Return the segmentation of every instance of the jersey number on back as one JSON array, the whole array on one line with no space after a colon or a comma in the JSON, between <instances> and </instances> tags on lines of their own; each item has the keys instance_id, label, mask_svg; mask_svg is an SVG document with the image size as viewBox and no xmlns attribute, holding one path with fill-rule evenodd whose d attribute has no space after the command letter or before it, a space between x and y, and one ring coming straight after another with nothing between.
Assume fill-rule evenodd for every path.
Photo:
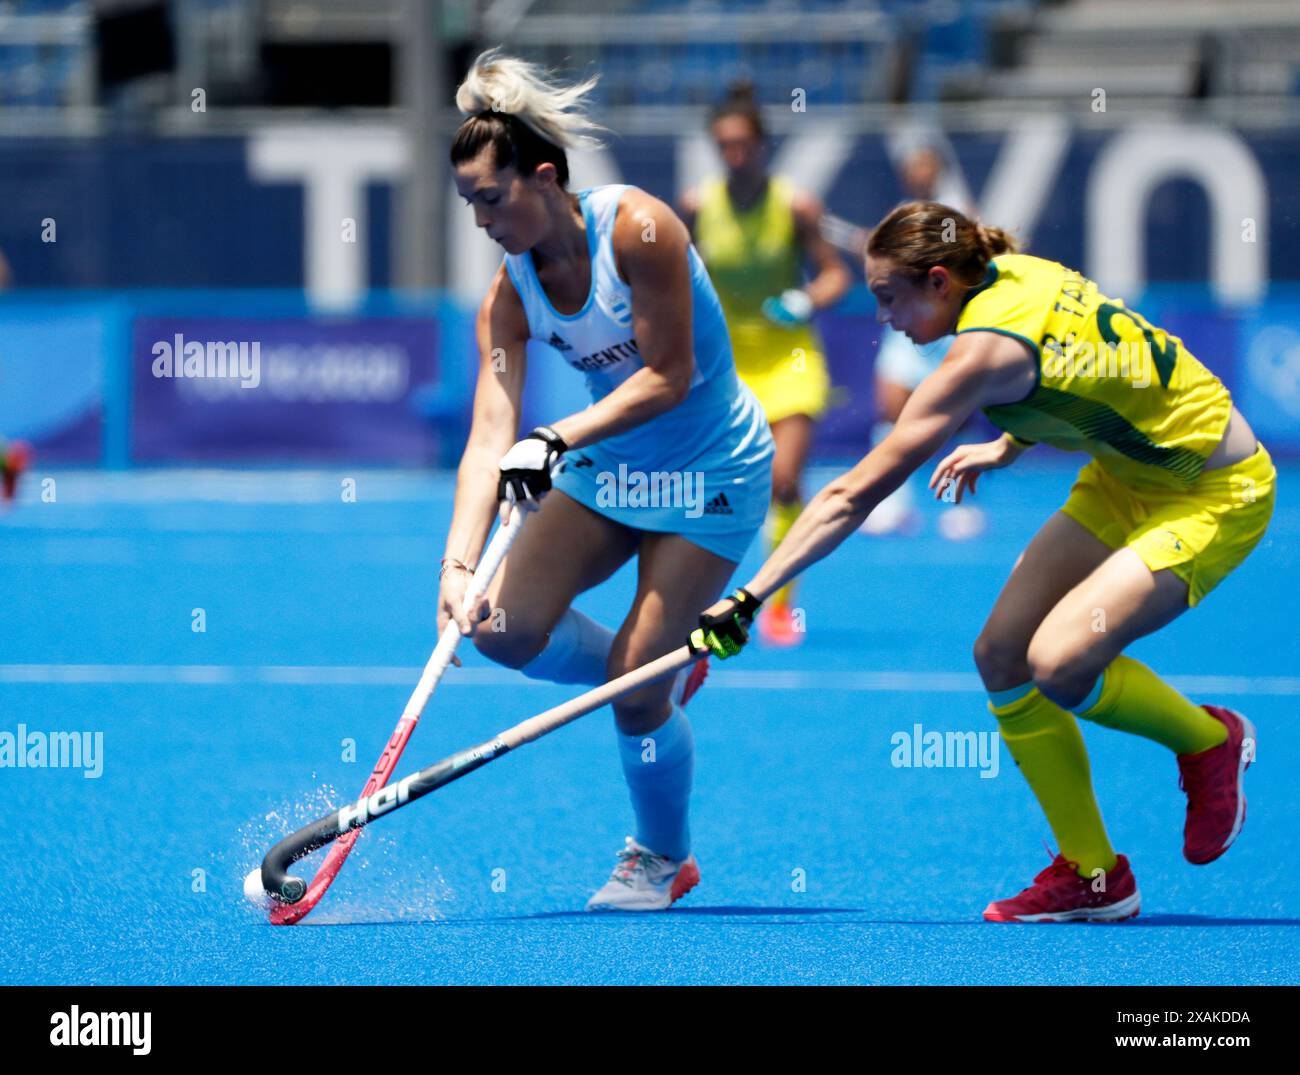
<instances>
[{"instance_id":1,"label":"jersey number on back","mask_svg":"<svg viewBox=\"0 0 1300 1075\"><path fill-rule=\"evenodd\" d=\"M1153 327L1138 313L1126 307L1104 302L1098 307L1096 319L1099 335L1110 346L1122 346L1124 342L1112 324L1114 316L1122 316L1128 319L1141 331L1162 387L1167 388L1178 356L1178 343L1167 335L1163 346L1157 343Z\"/></svg>"}]
</instances>

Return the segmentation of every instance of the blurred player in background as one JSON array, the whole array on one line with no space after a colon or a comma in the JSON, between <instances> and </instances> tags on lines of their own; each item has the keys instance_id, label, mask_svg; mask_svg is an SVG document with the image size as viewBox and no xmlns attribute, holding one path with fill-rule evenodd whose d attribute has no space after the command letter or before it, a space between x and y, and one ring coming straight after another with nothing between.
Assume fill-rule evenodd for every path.
<instances>
[{"instance_id":1,"label":"blurred player in background","mask_svg":"<svg viewBox=\"0 0 1300 1075\"><path fill-rule=\"evenodd\" d=\"M816 311L836 303L850 286L850 272L836 250L821 234L822 205L817 198L767 169L766 133L750 82L735 83L714 113L709 127L727 171L684 193L680 207L715 286L724 311L739 374L760 400L776 443L771 507L766 526L769 549L779 544L802 508L801 483L816 421L826 409L830 383L822 345L810 321ZM795 645L803 638L792 617L792 586L773 597L759 622L761 637L771 645ZM804 283L801 265L806 259L813 275Z\"/></svg>"},{"instance_id":2,"label":"blurred player in background","mask_svg":"<svg viewBox=\"0 0 1300 1075\"><path fill-rule=\"evenodd\" d=\"M890 435L854 468L820 491L751 584L703 612L697 638L722 657L737 653L761 600L840 544L885 497L939 449L977 408L1005 432L997 441L959 446L938 463L930 485L952 484L958 501L984 471L1006 467L1036 441L1090 454L1061 510L1051 516L1020 556L974 646L974 657L1002 736L1053 830L1060 852L1020 895L988 904L983 916L992 922L1115 921L1138 914L1141 899L1128 859L1113 850L1093 792L1088 756L1075 717L1155 741L1174 753L1187 799L1183 853L1194 865L1212 862L1234 842L1246 818L1243 776L1255 756L1255 728L1226 707L1195 704L1123 650L1193 608L1246 558L1262 538L1274 510L1276 470L1222 383L1174 338L1060 263L1016 253L1011 237L935 202L913 202L894 209L874 231L868 246L868 285L877 298L881 318L921 344L958 333L943 363L910 397ZM956 236L944 235L948 219L957 220Z\"/></svg>"},{"instance_id":3,"label":"blurred player in background","mask_svg":"<svg viewBox=\"0 0 1300 1075\"><path fill-rule=\"evenodd\" d=\"M666 204L632 186L610 185L569 193L566 149L588 143L595 126L582 111L591 82L565 87L548 83L536 67L492 50L479 57L457 93L456 104L466 116L450 148L457 191L474 210L476 223L507 252L478 314L479 375L441 574L439 629L452 617L486 657L538 679L596 686L665 654L692 628L698 608L721 593L761 525L770 498L772 439L758 402L736 376L722 310L684 225ZM588 909L651 910L666 908L699 881L687 823L694 754L691 727L681 707L705 672L702 661L683 682L660 681L614 702L619 749L637 823L607 884L588 902ZM550 345L546 361L566 361L585 375L593 403L517 441L529 339ZM500 502L535 510L477 610L463 611L466 587ZM577 595L603 582L635 555L638 591L617 634L571 607ZM675 474L695 487L697 503L645 503L609 492L628 475ZM504 626L484 622L492 608L505 611Z\"/></svg>"},{"instance_id":4,"label":"blurred player in background","mask_svg":"<svg viewBox=\"0 0 1300 1075\"><path fill-rule=\"evenodd\" d=\"M882 326L875 368L875 395L877 418L872 430L872 444L879 444L889 433L911 394L928 375L936 370L954 339L947 336L928 344L914 343L893 327ZM943 157L934 146L923 144L909 151L903 159L900 178L907 200L928 201L939 197L945 166ZM907 481L883 501L863 524L862 531L868 534L900 533L910 535L919 532L923 522L916 508L913 481ZM983 513L977 506L952 504L939 517L940 534L951 539L963 539L975 536L984 529ZM963 212L970 212L972 207L961 205Z\"/></svg>"}]
</instances>

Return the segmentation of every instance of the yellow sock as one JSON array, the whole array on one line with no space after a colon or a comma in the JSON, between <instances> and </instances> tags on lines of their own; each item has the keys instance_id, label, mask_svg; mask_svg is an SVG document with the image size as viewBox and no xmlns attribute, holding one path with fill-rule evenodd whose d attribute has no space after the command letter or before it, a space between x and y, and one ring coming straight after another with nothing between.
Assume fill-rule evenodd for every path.
<instances>
[{"instance_id":1,"label":"yellow sock","mask_svg":"<svg viewBox=\"0 0 1300 1075\"><path fill-rule=\"evenodd\" d=\"M1032 683L990 695L989 709L998 720L1003 740L1043 810L1064 858L1077 863L1079 875L1089 877L1095 869L1111 870L1117 863L1093 792L1089 761L1075 717L1047 699Z\"/></svg>"},{"instance_id":2,"label":"yellow sock","mask_svg":"<svg viewBox=\"0 0 1300 1075\"><path fill-rule=\"evenodd\" d=\"M1227 737L1226 727L1165 682L1144 663L1120 654L1104 670L1092 692L1074 711L1080 717L1098 724L1154 740L1178 754L1198 753L1224 742Z\"/></svg>"},{"instance_id":3,"label":"yellow sock","mask_svg":"<svg viewBox=\"0 0 1300 1075\"><path fill-rule=\"evenodd\" d=\"M797 500L788 503L784 503L774 500L770 505L765 527L769 553L781 543L802 511L803 503ZM768 599L769 606L788 605L793 601L794 582L790 581Z\"/></svg>"}]
</instances>

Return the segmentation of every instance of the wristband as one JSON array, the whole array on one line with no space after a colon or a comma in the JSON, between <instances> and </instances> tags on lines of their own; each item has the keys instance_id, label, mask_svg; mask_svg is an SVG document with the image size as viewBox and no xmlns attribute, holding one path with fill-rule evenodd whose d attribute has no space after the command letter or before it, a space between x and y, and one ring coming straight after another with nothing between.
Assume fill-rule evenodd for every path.
<instances>
[{"instance_id":1,"label":"wristband","mask_svg":"<svg viewBox=\"0 0 1300 1075\"><path fill-rule=\"evenodd\" d=\"M731 594L731 598L737 602L739 614L752 621L763 602L755 597L743 587L739 587Z\"/></svg>"},{"instance_id":2,"label":"wristband","mask_svg":"<svg viewBox=\"0 0 1300 1075\"><path fill-rule=\"evenodd\" d=\"M469 572L472 576L475 570L459 559L452 557L443 557L440 562L439 580L443 577L449 569L456 568Z\"/></svg>"},{"instance_id":3,"label":"wristband","mask_svg":"<svg viewBox=\"0 0 1300 1075\"><path fill-rule=\"evenodd\" d=\"M558 455L562 454L568 450L568 446L560 435L549 426L539 426L532 430L528 437L542 440Z\"/></svg>"}]
</instances>

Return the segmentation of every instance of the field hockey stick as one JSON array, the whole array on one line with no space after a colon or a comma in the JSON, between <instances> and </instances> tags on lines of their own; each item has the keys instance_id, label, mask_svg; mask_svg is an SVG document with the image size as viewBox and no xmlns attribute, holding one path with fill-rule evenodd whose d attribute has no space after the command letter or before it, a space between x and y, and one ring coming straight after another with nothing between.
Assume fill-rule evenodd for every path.
<instances>
[{"instance_id":1,"label":"field hockey stick","mask_svg":"<svg viewBox=\"0 0 1300 1075\"><path fill-rule=\"evenodd\" d=\"M833 213L823 212L819 229L822 237L841 250L859 259L863 256L869 231Z\"/></svg>"},{"instance_id":2,"label":"field hockey stick","mask_svg":"<svg viewBox=\"0 0 1300 1075\"><path fill-rule=\"evenodd\" d=\"M645 685L684 669L708 650L688 644L573 699L526 720L472 748L458 752L430 766L382 788L288 836L270 850L261 865L261 889L287 910L293 909L309 890L302 879L287 874L293 863L333 840L354 839L359 830L370 822L437 790L508 752L537 739Z\"/></svg>"},{"instance_id":3,"label":"field hockey stick","mask_svg":"<svg viewBox=\"0 0 1300 1075\"><path fill-rule=\"evenodd\" d=\"M362 791L363 800L387 783L429 699L451 661L462 636L455 620L449 620L393 732ZM355 829L336 841L308 887L304 886L293 906L274 904L269 912L272 925L291 925L305 917L321 899L343 866L359 834ZM497 529L467 587L464 607L468 612L483 595L521 529L528 513L515 507L506 526ZM247 895L257 870L253 871L244 884Z\"/></svg>"}]
</instances>

